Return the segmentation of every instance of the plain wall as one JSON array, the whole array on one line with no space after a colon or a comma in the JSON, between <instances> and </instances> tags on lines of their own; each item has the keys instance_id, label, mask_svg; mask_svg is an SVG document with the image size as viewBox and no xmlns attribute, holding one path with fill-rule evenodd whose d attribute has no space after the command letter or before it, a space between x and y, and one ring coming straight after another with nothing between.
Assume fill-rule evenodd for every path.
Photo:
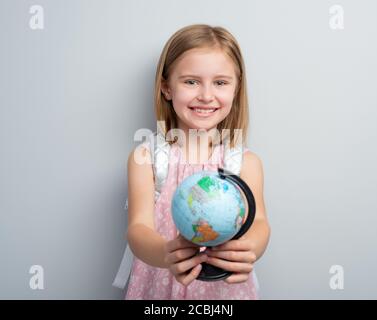
<instances>
[{"instance_id":1,"label":"plain wall","mask_svg":"<svg viewBox=\"0 0 377 320\"><path fill-rule=\"evenodd\" d=\"M249 147L263 160L265 179L265 201L272 232L269 248L256 266L263 299L340 299L377 297L376 225L377 221L376 187L377 53L377 3L373 1L265 1L186 1L162 0L156 1L90 0L49 1L1 0L0 8L0 299L122 299L125 292L111 286L125 248L126 213L123 209L127 194L126 160L134 145L133 136L138 128L156 128L153 110L153 90L156 65L165 42L178 28L195 23L225 26L238 39L246 64L250 109ZM336 3L344 8L344 30L331 30L329 8ZM29 8L35 4L44 7L44 30L31 30ZM344 290L332 290L329 285L331 265L341 265L344 269ZM41 265L44 270L44 290L32 290L29 286L31 265Z\"/></svg>"}]
</instances>

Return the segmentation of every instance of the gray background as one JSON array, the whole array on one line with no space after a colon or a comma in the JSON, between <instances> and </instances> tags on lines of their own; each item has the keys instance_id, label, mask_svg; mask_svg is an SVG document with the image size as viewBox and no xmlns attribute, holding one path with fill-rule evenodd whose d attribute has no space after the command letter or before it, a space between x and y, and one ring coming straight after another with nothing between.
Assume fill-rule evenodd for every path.
<instances>
[{"instance_id":1,"label":"gray background","mask_svg":"<svg viewBox=\"0 0 377 320\"><path fill-rule=\"evenodd\" d=\"M249 147L263 160L265 175L265 202L272 229L272 237L267 251L256 267L263 299L324 299L377 298L376 224L377 220L376 190L377 46L377 3L373 1L239 1L162 1L22 1L0 0L0 299L122 299L125 292L111 286L125 247L126 215L123 208L127 193L126 159L134 145L133 135L138 128L156 129L152 103L155 68L163 46L174 31L188 24L201 23L224 26L235 35L241 46L247 70L251 122ZM45 17L45 30L29 29L30 5L43 5ZM330 267L335 264L342 265L345 273L344 290L333 290L329 287ZM329 26L329 6L343 5L345 30L332 30ZM31 290L29 268L36 264L43 266L45 274L45 290Z\"/></svg>"}]
</instances>

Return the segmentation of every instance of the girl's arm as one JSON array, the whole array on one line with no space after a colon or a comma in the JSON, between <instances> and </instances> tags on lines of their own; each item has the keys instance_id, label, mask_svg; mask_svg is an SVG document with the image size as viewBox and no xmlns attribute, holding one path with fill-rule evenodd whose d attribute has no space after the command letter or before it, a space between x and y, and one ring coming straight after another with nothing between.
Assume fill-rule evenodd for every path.
<instances>
[{"instance_id":1,"label":"girl's arm","mask_svg":"<svg viewBox=\"0 0 377 320\"><path fill-rule=\"evenodd\" d=\"M254 222L248 231L243 237L247 239L253 244L253 250L256 256L257 261L263 254L268 244L270 235L270 229L266 213L263 191L264 189L264 176L262 162L256 154L248 151L244 155L244 161L240 176L248 185L252 191L255 199L256 209Z\"/></svg>"},{"instance_id":2,"label":"girl's arm","mask_svg":"<svg viewBox=\"0 0 377 320\"><path fill-rule=\"evenodd\" d=\"M164 248L166 241L159 233L155 231L154 220L154 182L151 158L149 151L142 147L142 152L134 150L129 154L127 167L128 175L128 224L127 237L128 243L134 255L146 263L155 267L166 268L167 266L164 260ZM144 163L140 163L141 158L144 159Z\"/></svg>"}]
</instances>

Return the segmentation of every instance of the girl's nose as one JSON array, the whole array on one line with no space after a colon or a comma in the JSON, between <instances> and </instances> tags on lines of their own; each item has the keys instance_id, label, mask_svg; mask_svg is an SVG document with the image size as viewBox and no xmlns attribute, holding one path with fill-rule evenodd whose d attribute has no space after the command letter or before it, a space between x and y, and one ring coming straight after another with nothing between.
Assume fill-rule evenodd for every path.
<instances>
[{"instance_id":1,"label":"girl's nose","mask_svg":"<svg viewBox=\"0 0 377 320\"><path fill-rule=\"evenodd\" d=\"M212 101L214 98L212 90L210 87L211 86L203 86L200 91L198 98L201 101Z\"/></svg>"}]
</instances>

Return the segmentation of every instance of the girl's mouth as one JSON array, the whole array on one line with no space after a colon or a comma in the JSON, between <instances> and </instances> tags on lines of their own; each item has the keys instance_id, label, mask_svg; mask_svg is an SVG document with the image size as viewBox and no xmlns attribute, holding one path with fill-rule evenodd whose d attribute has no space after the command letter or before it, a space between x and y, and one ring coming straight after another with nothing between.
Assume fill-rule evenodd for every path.
<instances>
[{"instance_id":1,"label":"girl's mouth","mask_svg":"<svg viewBox=\"0 0 377 320\"><path fill-rule=\"evenodd\" d=\"M201 117L208 117L214 114L219 109L217 108L213 108L205 107L207 108L193 107L189 107L190 109L193 113L194 114Z\"/></svg>"}]
</instances>

